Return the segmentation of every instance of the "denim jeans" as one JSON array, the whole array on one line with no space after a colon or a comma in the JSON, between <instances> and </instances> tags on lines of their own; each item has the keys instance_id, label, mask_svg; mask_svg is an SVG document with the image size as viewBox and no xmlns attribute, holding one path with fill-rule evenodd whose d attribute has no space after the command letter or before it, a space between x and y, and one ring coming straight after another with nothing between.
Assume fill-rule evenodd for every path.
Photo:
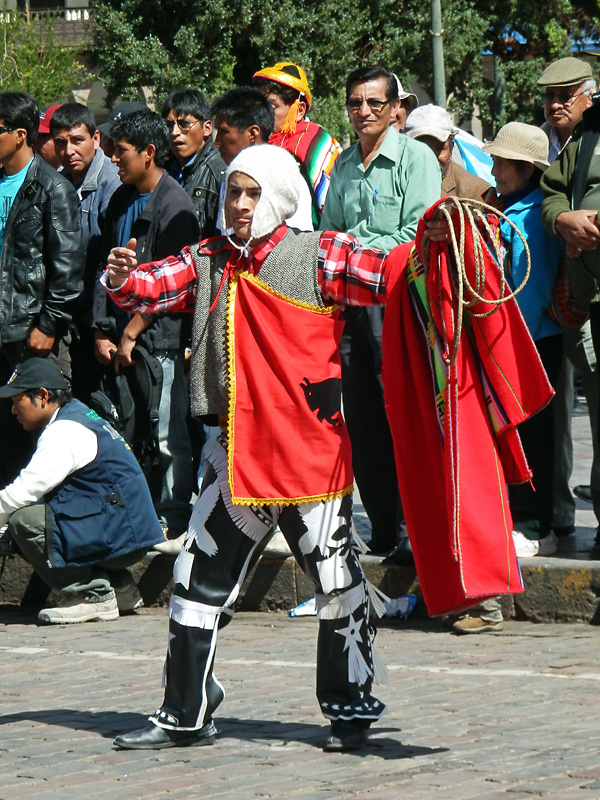
<instances>
[{"instance_id":1,"label":"denim jeans","mask_svg":"<svg viewBox=\"0 0 600 800\"><path fill-rule=\"evenodd\" d=\"M187 528L191 510L191 500L193 488L193 470L192 449L186 422L188 403L188 385L184 372L184 354L178 350L156 350L152 353L161 363L163 374L163 382L160 400L158 434L162 480L159 495L155 500L155 508L161 523L175 531L184 532Z\"/></svg>"}]
</instances>

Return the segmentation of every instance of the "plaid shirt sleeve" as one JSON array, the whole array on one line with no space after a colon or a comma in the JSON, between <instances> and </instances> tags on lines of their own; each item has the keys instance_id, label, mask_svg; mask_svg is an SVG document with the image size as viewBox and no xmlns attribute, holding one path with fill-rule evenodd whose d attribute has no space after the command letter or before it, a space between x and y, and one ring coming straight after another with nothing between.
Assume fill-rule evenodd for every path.
<instances>
[{"instance_id":1,"label":"plaid shirt sleeve","mask_svg":"<svg viewBox=\"0 0 600 800\"><path fill-rule=\"evenodd\" d=\"M170 256L163 260L141 265L131 272L124 283L116 289L111 289L106 283L106 273L102 276L101 281L116 304L127 311L151 314L165 312L192 312L195 306L197 274L189 246L185 247L178 256Z\"/></svg>"},{"instance_id":2,"label":"plaid shirt sleeve","mask_svg":"<svg viewBox=\"0 0 600 800\"><path fill-rule=\"evenodd\" d=\"M387 255L384 251L364 247L353 237L345 233L326 231L321 235L318 253L318 278L323 298L344 305L357 305L364 306L385 304L386 300L385 279L384 275Z\"/></svg>"}]
</instances>

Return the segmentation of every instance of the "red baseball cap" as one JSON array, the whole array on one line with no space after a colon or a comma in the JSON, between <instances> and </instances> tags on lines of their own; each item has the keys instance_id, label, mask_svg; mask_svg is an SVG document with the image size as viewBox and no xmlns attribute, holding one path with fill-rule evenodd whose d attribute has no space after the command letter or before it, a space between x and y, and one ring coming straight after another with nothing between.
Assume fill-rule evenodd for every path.
<instances>
[{"instance_id":1,"label":"red baseball cap","mask_svg":"<svg viewBox=\"0 0 600 800\"><path fill-rule=\"evenodd\" d=\"M46 134L50 133L49 123L55 111L60 108L62 104L57 104L48 106L45 110L41 112L39 119L39 133Z\"/></svg>"}]
</instances>

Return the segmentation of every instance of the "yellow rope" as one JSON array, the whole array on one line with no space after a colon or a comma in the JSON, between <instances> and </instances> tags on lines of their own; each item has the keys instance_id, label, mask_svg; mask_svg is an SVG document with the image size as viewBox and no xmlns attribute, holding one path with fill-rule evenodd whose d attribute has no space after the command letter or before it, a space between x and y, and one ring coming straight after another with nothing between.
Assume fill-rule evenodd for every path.
<instances>
[{"instance_id":1,"label":"yellow rope","mask_svg":"<svg viewBox=\"0 0 600 800\"><path fill-rule=\"evenodd\" d=\"M434 219L444 216L448 224L451 241L451 251L456 267L455 277L458 300L458 313L453 340L452 354L448 356L446 345L441 339L434 325L430 326L437 336L444 351L444 360L447 365L452 366L456 359L462 333L464 309L480 303L492 306L489 311L476 313L469 311L472 316L481 318L490 316L504 303L515 298L528 281L531 269L531 255L524 235L510 219L496 208L481 201L465 198L449 197L438 207ZM484 212L489 211L508 222L522 240L527 260L526 273L522 282L514 291L510 291L505 273L500 246ZM484 254L485 238L492 249L500 271L500 297L496 299L485 299L485 279ZM471 285L465 269L464 255L467 225L471 232L473 243L475 275L475 285ZM426 281L430 268L429 250L431 242L424 236L420 256L424 266ZM453 211L458 212L459 232L458 241L452 218ZM428 316L432 319L430 296L426 291ZM488 234L484 238L481 228ZM465 299L465 289L470 299Z\"/></svg>"}]
</instances>

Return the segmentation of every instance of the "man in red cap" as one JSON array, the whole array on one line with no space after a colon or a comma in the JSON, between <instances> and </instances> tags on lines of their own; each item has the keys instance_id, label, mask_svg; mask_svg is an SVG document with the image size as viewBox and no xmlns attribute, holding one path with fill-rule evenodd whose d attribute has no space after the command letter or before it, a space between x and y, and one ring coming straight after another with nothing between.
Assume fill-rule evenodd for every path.
<instances>
[{"instance_id":1,"label":"man in red cap","mask_svg":"<svg viewBox=\"0 0 600 800\"><path fill-rule=\"evenodd\" d=\"M54 104L47 107L40 115L38 136L34 146L34 149L46 163L58 170L61 168L61 163L56 154L53 139L50 132L50 121L55 111L62 106L60 104Z\"/></svg>"}]
</instances>

